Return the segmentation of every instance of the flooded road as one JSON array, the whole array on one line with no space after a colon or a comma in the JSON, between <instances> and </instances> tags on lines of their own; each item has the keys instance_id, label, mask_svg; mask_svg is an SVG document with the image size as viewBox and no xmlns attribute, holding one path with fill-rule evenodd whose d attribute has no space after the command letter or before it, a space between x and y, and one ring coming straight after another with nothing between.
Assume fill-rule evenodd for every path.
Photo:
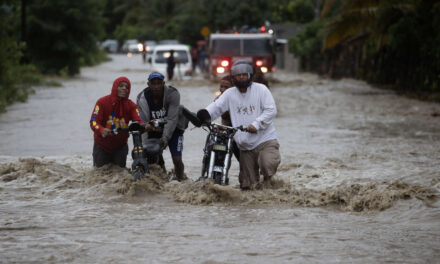
<instances>
[{"instance_id":1,"label":"flooded road","mask_svg":"<svg viewBox=\"0 0 440 264\"><path fill-rule=\"evenodd\" d=\"M62 81L63 87L38 87L27 103L18 103L8 108L8 112L0 116L0 263L386 263L437 263L440 258L440 203L438 199L440 187L440 105L399 97L390 91L375 89L362 82L351 80L331 81L309 74L276 73L270 87L279 110L275 121L282 159L275 186L251 192L241 192L237 187L238 164L234 159L231 168L231 186L219 187L207 182L167 182L168 176L154 169L149 178L133 184L128 170L109 166L93 170L91 156L93 136L88 122L95 102L99 97L109 94L114 80L123 74L133 82L130 97L134 101L136 96L145 86L150 69L136 56L114 55L112 61L95 67L85 68L77 78ZM192 80L177 80L170 83L181 92L181 103L193 110L203 108L213 100L217 84L196 77ZM187 177L198 179L206 131L190 127L185 133L183 158ZM171 171L172 163L168 149L164 153L167 169Z\"/></svg>"}]
</instances>

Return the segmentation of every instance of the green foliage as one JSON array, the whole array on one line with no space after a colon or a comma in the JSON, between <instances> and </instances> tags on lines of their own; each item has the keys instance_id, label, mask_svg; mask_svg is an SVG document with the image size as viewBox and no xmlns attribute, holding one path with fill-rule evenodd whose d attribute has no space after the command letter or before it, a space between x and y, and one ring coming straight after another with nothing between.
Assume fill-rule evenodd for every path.
<instances>
[{"instance_id":1,"label":"green foliage","mask_svg":"<svg viewBox=\"0 0 440 264\"><path fill-rule=\"evenodd\" d=\"M207 20L207 26L211 28L213 31L229 29L234 27L239 28L245 25L252 27L258 27L264 25L266 20L272 20L272 10L270 2L262 0L245 0L237 1L233 0L215 1L205 0L203 4Z\"/></svg>"},{"instance_id":2,"label":"green foliage","mask_svg":"<svg viewBox=\"0 0 440 264\"><path fill-rule=\"evenodd\" d=\"M322 29L324 22L320 19L316 19L310 23L305 26L303 30L302 30L296 35L289 39L289 48L291 52L297 55L306 57L311 59L314 54L318 53L322 46Z\"/></svg>"},{"instance_id":3,"label":"green foliage","mask_svg":"<svg viewBox=\"0 0 440 264\"><path fill-rule=\"evenodd\" d=\"M305 26L299 33L289 39L289 51L297 56L301 56L301 67L303 70L310 71L314 70L317 71L320 64L327 60L327 54L320 52L323 44L323 26L325 22L324 20L318 18L307 24Z\"/></svg>"},{"instance_id":4,"label":"green foliage","mask_svg":"<svg viewBox=\"0 0 440 264\"><path fill-rule=\"evenodd\" d=\"M103 22L101 18L101 5L99 1L89 0L67 1L69 0L42 0L40 1L32 1L28 7L29 16L27 41L29 49L28 55L34 64L44 73L60 73L64 68L70 76L71 75L78 73L82 61L87 61L87 57L97 52L98 48L96 44L98 39L103 32L102 28Z\"/></svg>"},{"instance_id":5,"label":"green foliage","mask_svg":"<svg viewBox=\"0 0 440 264\"><path fill-rule=\"evenodd\" d=\"M203 17L197 15L196 11L194 11L180 16L175 20L177 20L176 29L178 33L178 39L183 43L195 45L196 41L202 39L201 30L206 24L206 22Z\"/></svg>"},{"instance_id":6,"label":"green foliage","mask_svg":"<svg viewBox=\"0 0 440 264\"><path fill-rule=\"evenodd\" d=\"M123 42L124 40L133 39L135 39L138 35L138 31L136 26L123 24L117 26L113 34L114 38L118 40L119 42Z\"/></svg>"},{"instance_id":7,"label":"green foliage","mask_svg":"<svg viewBox=\"0 0 440 264\"><path fill-rule=\"evenodd\" d=\"M273 15L276 21L281 22L307 23L313 20L315 15L314 11L315 7L315 3L311 0L283 0L281 1L274 1L273 4L274 12L273 10Z\"/></svg>"},{"instance_id":8,"label":"green foliage","mask_svg":"<svg viewBox=\"0 0 440 264\"><path fill-rule=\"evenodd\" d=\"M440 27L440 3L435 0L410 0L406 1L388 0L381 1L371 0L328 0L323 7L322 14L328 21L324 23L315 20L305 26L304 30L289 40L291 52L301 56L303 69L316 71L335 77L347 76L365 79L370 82L390 87L425 98L435 99L439 97L440 91L440 35L437 31Z\"/></svg>"},{"instance_id":9,"label":"green foliage","mask_svg":"<svg viewBox=\"0 0 440 264\"><path fill-rule=\"evenodd\" d=\"M272 11L270 2L262 0L243 0L238 2L234 0L213 1L209 0L184 0L180 1L168 0L133 0L129 1L117 0L106 0L106 10L104 14L107 29L106 38L115 38L121 41L132 38L141 40L152 39L158 40L165 39L177 39L184 43L193 44L198 40L204 39L200 32L204 26L209 27L212 32L236 28L240 28L245 25L252 27L258 27L264 25L266 20L272 21ZM119 25L112 24L114 20L113 14L119 15L124 12L126 14ZM108 10L113 8L113 13Z\"/></svg>"},{"instance_id":10,"label":"green foliage","mask_svg":"<svg viewBox=\"0 0 440 264\"><path fill-rule=\"evenodd\" d=\"M24 44L17 41L17 33L18 23L16 23L19 10L12 8L5 8L5 5L0 10L0 112L5 112L6 106L11 104L15 101L26 101L29 91L30 84L34 83L38 83L40 79L34 66L30 65L24 65L20 64L20 61L23 57L21 50L25 48Z\"/></svg>"},{"instance_id":11,"label":"green foliage","mask_svg":"<svg viewBox=\"0 0 440 264\"><path fill-rule=\"evenodd\" d=\"M115 31L117 26L122 24L124 18L126 13L126 11L123 7L122 9L121 6L125 1L119 0L104 0L102 15L106 34L107 34L107 38L115 39L116 38L113 34Z\"/></svg>"},{"instance_id":12,"label":"green foliage","mask_svg":"<svg viewBox=\"0 0 440 264\"><path fill-rule=\"evenodd\" d=\"M91 66L96 65L102 62L111 60L107 55L107 54L104 50L100 49L97 49L96 52L91 53L87 56L83 57L80 58L80 66Z\"/></svg>"}]
</instances>

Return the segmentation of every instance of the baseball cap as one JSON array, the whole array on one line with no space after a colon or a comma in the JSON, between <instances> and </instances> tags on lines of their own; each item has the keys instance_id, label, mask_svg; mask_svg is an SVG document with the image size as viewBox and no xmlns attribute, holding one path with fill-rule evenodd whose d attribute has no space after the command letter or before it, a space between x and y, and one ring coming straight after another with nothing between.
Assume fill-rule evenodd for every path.
<instances>
[{"instance_id":1,"label":"baseball cap","mask_svg":"<svg viewBox=\"0 0 440 264\"><path fill-rule=\"evenodd\" d=\"M156 78L163 80L164 80L165 76L158 72L154 72L150 74L148 78L148 82L149 81Z\"/></svg>"}]
</instances>

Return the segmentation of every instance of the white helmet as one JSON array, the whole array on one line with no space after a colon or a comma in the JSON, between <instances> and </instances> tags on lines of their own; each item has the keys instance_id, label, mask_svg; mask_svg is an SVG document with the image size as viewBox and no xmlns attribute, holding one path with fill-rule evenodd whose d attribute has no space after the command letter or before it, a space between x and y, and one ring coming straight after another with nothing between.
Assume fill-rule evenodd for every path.
<instances>
[{"instance_id":1,"label":"white helmet","mask_svg":"<svg viewBox=\"0 0 440 264\"><path fill-rule=\"evenodd\" d=\"M248 62L244 61L237 61L232 65L231 70L232 80L234 85L238 88L246 88L250 86L252 82L253 73L253 69L251 65ZM234 76L239 74L248 74L248 79L246 80L237 80Z\"/></svg>"}]
</instances>

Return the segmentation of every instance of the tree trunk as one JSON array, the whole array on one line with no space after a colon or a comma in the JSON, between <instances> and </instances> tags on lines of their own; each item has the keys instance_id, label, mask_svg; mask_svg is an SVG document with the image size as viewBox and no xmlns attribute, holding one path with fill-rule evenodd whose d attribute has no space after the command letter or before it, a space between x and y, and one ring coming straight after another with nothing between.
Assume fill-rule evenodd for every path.
<instances>
[{"instance_id":1,"label":"tree trunk","mask_svg":"<svg viewBox=\"0 0 440 264\"><path fill-rule=\"evenodd\" d=\"M26 0L21 0L21 41L25 42L26 40Z\"/></svg>"}]
</instances>

